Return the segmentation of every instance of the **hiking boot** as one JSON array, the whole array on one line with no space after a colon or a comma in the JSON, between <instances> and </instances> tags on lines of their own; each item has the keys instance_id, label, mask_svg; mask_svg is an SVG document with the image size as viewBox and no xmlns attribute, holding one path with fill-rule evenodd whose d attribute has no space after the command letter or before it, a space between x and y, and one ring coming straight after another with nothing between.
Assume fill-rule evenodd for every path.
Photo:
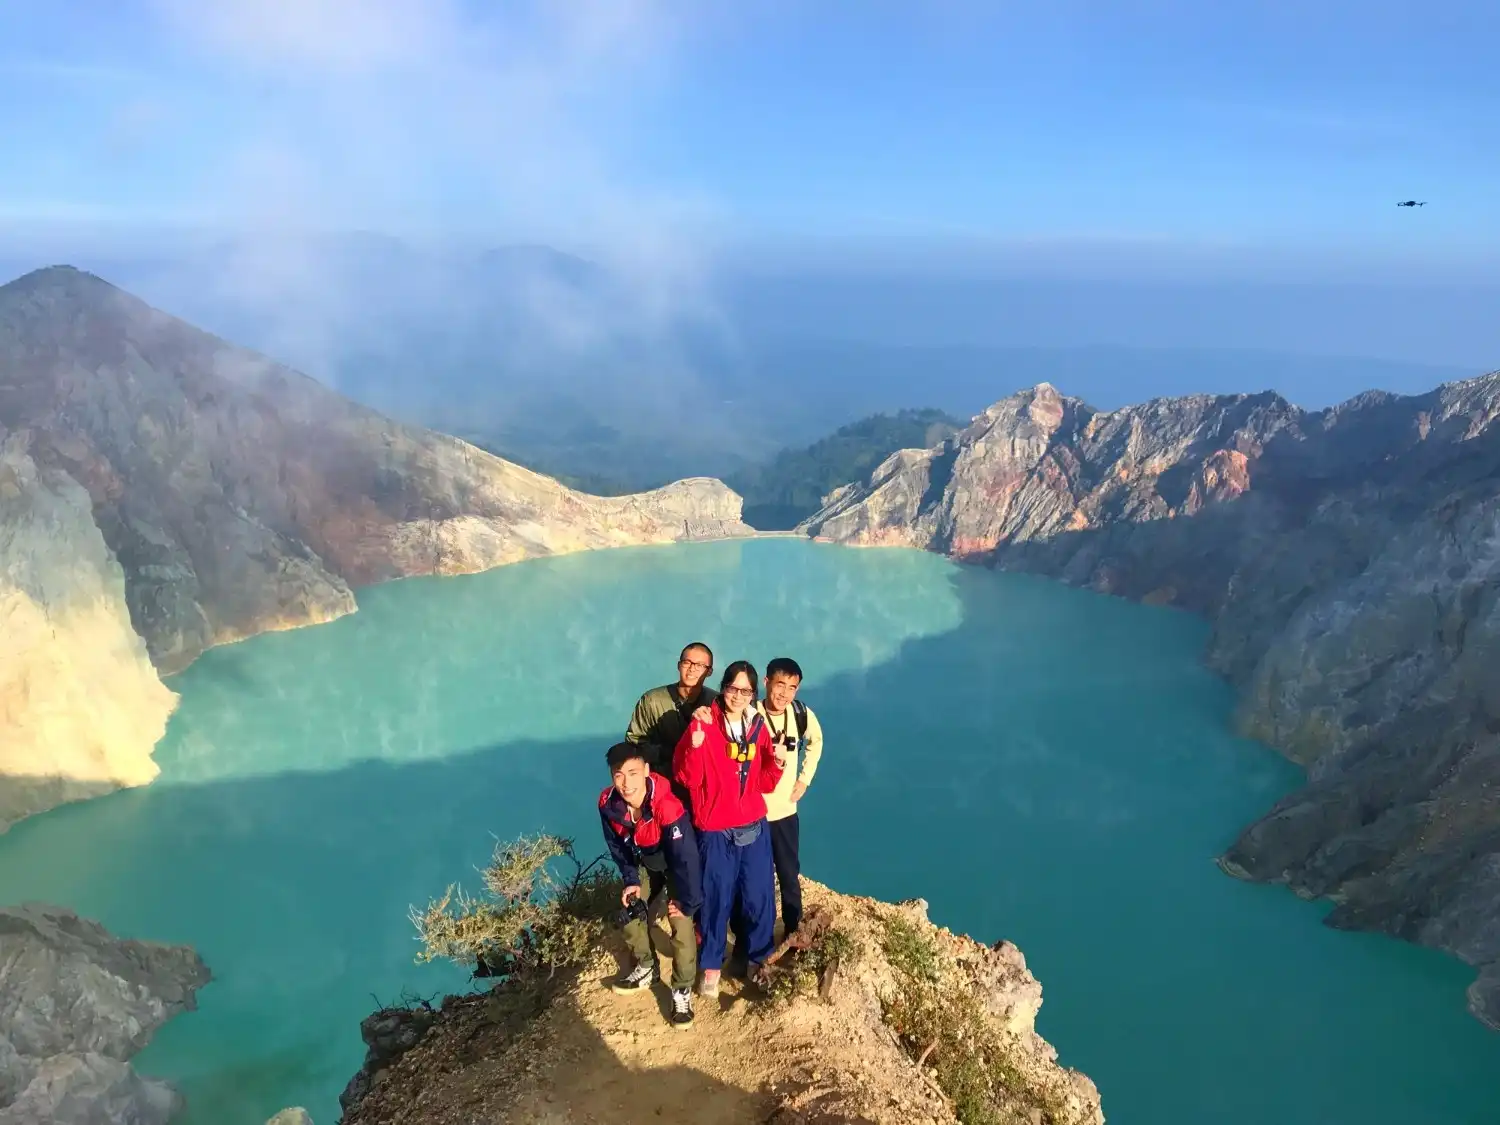
<instances>
[{"instance_id":1,"label":"hiking boot","mask_svg":"<svg viewBox=\"0 0 1500 1125\"><path fill-rule=\"evenodd\" d=\"M681 989L673 989L671 995L671 1009L670 1021L676 1029L687 1029L692 1025L694 1018L692 1003L692 995L690 987Z\"/></svg>"},{"instance_id":2,"label":"hiking boot","mask_svg":"<svg viewBox=\"0 0 1500 1125\"><path fill-rule=\"evenodd\" d=\"M699 987L699 994L706 998L716 997L719 992L720 970L704 970Z\"/></svg>"},{"instance_id":3,"label":"hiking boot","mask_svg":"<svg viewBox=\"0 0 1500 1125\"><path fill-rule=\"evenodd\" d=\"M737 953L731 953L726 962L723 969L723 975L732 979L742 980L746 979L749 968L749 961L747 956Z\"/></svg>"},{"instance_id":4,"label":"hiking boot","mask_svg":"<svg viewBox=\"0 0 1500 1125\"><path fill-rule=\"evenodd\" d=\"M612 982L610 986L614 992L624 994L649 990L656 978L656 968L652 963L640 962L628 973Z\"/></svg>"}]
</instances>

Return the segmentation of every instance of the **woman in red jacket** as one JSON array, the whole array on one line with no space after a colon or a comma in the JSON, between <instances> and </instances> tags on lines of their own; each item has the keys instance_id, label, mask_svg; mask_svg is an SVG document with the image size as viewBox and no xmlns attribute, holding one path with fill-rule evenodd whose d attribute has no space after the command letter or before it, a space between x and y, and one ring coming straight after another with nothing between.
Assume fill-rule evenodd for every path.
<instances>
[{"instance_id":1,"label":"woman in red jacket","mask_svg":"<svg viewBox=\"0 0 1500 1125\"><path fill-rule=\"evenodd\" d=\"M702 939L698 962L702 972L700 995L716 996L725 953L729 920L733 912L744 924L750 975L773 950L775 913L774 872L764 795L773 791L783 773L774 756L770 734L754 705L758 684L755 668L745 660L728 665L708 721L695 717L679 741L674 756L674 778L688 793L702 864L702 906L699 920Z\"/></svg>"}]
</instances>

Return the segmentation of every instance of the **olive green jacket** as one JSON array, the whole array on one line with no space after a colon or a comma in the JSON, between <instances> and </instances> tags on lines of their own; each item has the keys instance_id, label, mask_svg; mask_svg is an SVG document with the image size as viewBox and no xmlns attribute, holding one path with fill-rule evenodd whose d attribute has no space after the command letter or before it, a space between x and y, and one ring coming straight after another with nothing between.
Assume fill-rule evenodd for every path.
<instances>
[{"instance_id":1,"label":"olive green jacket","mask_svg":"<svg viewBox=\"0 0 1500 1125\"><path fill-rule=\"evenodd\" d=\"M718 694L701 684L695 697L687 701L680 701L677 696L677 683L655 687L642 695L635 708L625 735L625 741L648 746L654 757L648 757L648 766L667 777L672 777L672 758L678 742L689 725L692 714L698 707L711 705Z\"/></svg>"}]
</instances>

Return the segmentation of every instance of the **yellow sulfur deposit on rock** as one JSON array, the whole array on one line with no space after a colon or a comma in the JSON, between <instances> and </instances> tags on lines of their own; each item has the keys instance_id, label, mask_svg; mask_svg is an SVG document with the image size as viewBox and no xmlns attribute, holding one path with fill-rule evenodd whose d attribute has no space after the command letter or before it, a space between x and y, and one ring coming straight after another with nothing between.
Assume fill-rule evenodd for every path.
<instances>
[{"instance_id":1,"label":"yellow sulfur deposit on rock","mask_svg":"<svg viewBox=\"0 0 1500 1125\"><path fill-rule=\"evenodd\" d=\"M0 443L0 832L24 816L56 805L151 781L159 771L151 756L178 698L162 684L130 620L122 571L93 521L87 492L64 473L41 469L27 453L25 434L12 434Z\"/></svg>"}]
</instances>

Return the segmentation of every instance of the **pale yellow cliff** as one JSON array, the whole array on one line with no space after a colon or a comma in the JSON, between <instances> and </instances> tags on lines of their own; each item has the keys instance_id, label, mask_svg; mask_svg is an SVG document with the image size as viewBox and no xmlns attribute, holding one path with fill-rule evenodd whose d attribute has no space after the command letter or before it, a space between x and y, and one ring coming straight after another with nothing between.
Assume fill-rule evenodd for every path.
<instances>
[{"instance_id":1,"label":"pale yellow cliff","mask_svg":"<svg viewBox=\"0 0 1500 1125\"><path fill-rule=\"evenodd\" d=\"M129 617L123 572L93 520L88 493L64 473L42 469L28 454L25 434L0 436L0 832L27 815L64 803L151 781L159 770L151 756L178 698L161 682Z\"/></svg>"}]
</instances>

